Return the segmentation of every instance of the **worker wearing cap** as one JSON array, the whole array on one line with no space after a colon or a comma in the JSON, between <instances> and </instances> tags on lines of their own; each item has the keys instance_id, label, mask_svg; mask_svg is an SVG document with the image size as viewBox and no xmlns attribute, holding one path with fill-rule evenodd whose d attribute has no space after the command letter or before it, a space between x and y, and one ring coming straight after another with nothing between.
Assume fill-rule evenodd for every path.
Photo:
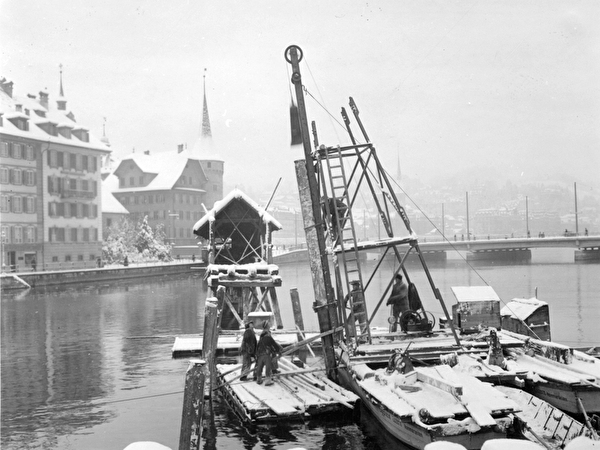
<instances>
[{"instance_id":1,"label":"worker wearing cap","mask_svg":"<svg viewBox=\"0 0 600 450\"><path fill-rule=\"evenodd\" d=\"M386 303L387 306L392 305L392 314L395 319L392 328L392 332L396 331L399 318L403 312L409 310L408 285L404 282L401 274L396 274L395 281L390 297Z\"/></svg>"},{"instance_id":2,"label":"worker wearing cap","mask_svg":"<svg viewBox=\"0 0 600 450\"><path fill-rule=\"evenodd\" d=\"M255 371L255 377L258 384L262 384L262 377L263 367L265 368L266 376L265 386L273 385L272 376L272 359L278 356L282 351L282 347L273 338L270 331L268 321L264 321L263 328L258 344L256 353L257 361Z\"/></svg>"},{"instance_id":3,"label":"worker wearing cap","mask_svg":"<svg viewBox=\"0 0 600 450\"><path fill-rule=\"evenodd\" d=\"M257 341L254 329L254 322L250 320L246 322L246 328L244 332L240 349L240 352L242 356L242 372L243 376L239 379L243 381L247 380L247 375L250 371L252 360L256 354L257 345Z\"/></svg>"}]
</instances>

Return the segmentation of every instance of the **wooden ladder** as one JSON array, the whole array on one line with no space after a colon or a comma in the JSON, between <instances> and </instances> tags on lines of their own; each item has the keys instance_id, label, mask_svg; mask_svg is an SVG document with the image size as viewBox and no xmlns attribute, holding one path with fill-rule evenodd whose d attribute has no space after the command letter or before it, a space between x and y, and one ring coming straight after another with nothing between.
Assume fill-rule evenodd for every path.
<instances>
[{"instance_id":1,"label":"wooden ladder","mask_svg":"<svg viewBox=\"0 0 600 450\"><path fill-rule=\"evenodd\" d=\"M327 167L331 198L326 200L329 204L332 225L330 231L331 245L335 249L338 245L345 277L345 291L348 295L348 303L351 312L350 317L354 317L358 322L360 330L358 337L360 341L372 342L364 293L364 288L357 245L357 241L346 177L341 150L339 146L326 153ZM359 289L353 292L360 292L360 295L351 295L351 285L354 281L359 284ZM357 296L358 300L353 297Z\"/></svg>"}]
</instances>

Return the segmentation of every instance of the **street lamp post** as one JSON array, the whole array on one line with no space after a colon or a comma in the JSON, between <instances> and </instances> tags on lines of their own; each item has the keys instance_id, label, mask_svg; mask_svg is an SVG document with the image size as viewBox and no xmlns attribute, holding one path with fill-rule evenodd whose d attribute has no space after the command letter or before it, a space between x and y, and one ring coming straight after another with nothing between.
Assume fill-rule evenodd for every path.
<instances>
[{"instance_id":1,"label":"street lamp post","mask_svg":"<svg viewBox=\"0 0 600 450\"><path fill-rule=\"evenodd\" d=\"M526 196L526 235L528 239L530 237L529 222L528 203L528 196Z\"/></svg>"}]
</instances>

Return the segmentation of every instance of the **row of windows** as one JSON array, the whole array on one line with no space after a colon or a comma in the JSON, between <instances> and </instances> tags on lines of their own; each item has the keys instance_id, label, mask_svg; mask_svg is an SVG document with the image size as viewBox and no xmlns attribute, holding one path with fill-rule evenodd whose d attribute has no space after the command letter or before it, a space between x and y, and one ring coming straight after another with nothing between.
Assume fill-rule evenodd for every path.
<instances>
[{"instance_id":1,"label":"row of windows","mask_svg":"<svg viewBox=\"0 0 600 450\"><path fill-rule=\"evenodd\" d=\"M64 261L66 262L70 262L74 261L74 260L70 254L68 254L64 256ZM96 257L95 254L90 254L89 257L89 261L96 261ZM77 261L84 261L84 255L80 254L81 255L77 255ZM59 262L59 257L57 256L53 256L52 258L52 262Z\"/></svg>"},{"instance_id":2,"label":"row of windows","mask_svg":"<svg viewBox=\"0 0 600 450\"><path fill-rule=\"evenodd\" d=\"M49 176L48 179L48 192L51 194L61 194L65 197L95 198L97 194L97 182L93 180L89 180L82 178L72 178Z\"/></svg>"},{"instance_id":3,"label":"row of windows","mask_svg":"<svg viewBox=\"0 0 600 450\"><path fill-rule=\"evenodd\" d=\"M93 219L98 217L98 207L96 204L78 203L70 203L48 202L49 217L81 218L91 218Z\"/></svg>"},{"instance_id":4,"label":"row of windows","mask_svg":"<svg viewBox=\"0 0 600 450\"><path fill-rule=\"evenodd\" d=\"M35 155L33 146L27 144L8 142L0 142L0 156L5 158L22 159L31 161L35 159Z\"/></svg>"},{"instance_id":5,"label":"row of windows","mask_svg":"<svg viewBox=\"0 0 600 450\"><path fill-rule=\"evenodd\" d=\"M174 220L199 220L203 214L199 211L176 211L172 212L169 210L157 210L153 211L147 211L136 213L131 213L129 217L133 220L141 220L145 216L152 220L168 219L169 221Z\"/></svg>"},{"instance_id":6,"label":"row of windows","mask_svg":"<svg viewBox=\"0 0 600 450\"><path fill-rule=\"evenodd\" d=\"M5 184L35 186L37 177L36 176L36 172L34 170L15 168L0 167L0 183Z\"/></svg>"},{"instance_id":7,"label":"row of windows","mask_svg":"<svg viewBox=\"0 0 600 450\"><path fill-rule=\"evenodd\" d=\"M192 236L192 229L188 227L184 228L173 227L165 227L165 235L167 240L171 239L175 237L184 238L191 238ZM174 231L175 235L174 237L173 233Z\"/></svg>"},{"instance_id":8,"label":"row of windows","mask_svg":"<svg viewBox=\"0 0 600 450\"><path fill-rule=\"evenodd\" d=\"M10 212L15 213L26 213L31 214L36 213L36 197L31 196L11 195L0 195L0 210L2 213L6 213Z\"/></svg>"},{"instance_id":9,"label":"row of windows","mask_svg":"<svg viewBox=\"0 0 600 450\"><path fill-rule=\"evenodd\" d=\"M37 228L34 226L10 225L2 225L1 230L1 238L2 243L6 244L15 243L13 244L30 243L37 243Z\"/></svg>"},{"instance_id":10,"label":"row of windows","mask_svg":"<svg viewBox=\"0 0 600 450\"><path fill-rule=\"evenodd\" d=\"M62 168L67 170L86 171L94 173L97 171L98 163L96 156L80 155L82 154L64 152L60 151L52 150L48 152L48 166L55 168Z\"/></svg>"},{"instance_id":11,"label":"row of windows","mask_svg":"<svg viewBox=\"0 0 600 450\"><path fill-rule=\"evenodd\" d=\"M161 194L157 194L155 195L151 194L149 195L139 195L121 196L119 200L123 205L144 204L155 204L165 203L166 201L165 195ZM202 203L201 197L200 195L186 194L175 194L174 202L182 204L192 204L197 205Z\"/></svg>"},{"instance_id":12,"label":"row of windows","mask_svg":"<svg viewBox=\"0 0 600 450\"><path fill-rule=\"evenodd\" d=\"M98 241L98 229L94 227L88 228L71 228L51 227L49 230L49 242L94 242Z\"/></svg>"}]
</instances>

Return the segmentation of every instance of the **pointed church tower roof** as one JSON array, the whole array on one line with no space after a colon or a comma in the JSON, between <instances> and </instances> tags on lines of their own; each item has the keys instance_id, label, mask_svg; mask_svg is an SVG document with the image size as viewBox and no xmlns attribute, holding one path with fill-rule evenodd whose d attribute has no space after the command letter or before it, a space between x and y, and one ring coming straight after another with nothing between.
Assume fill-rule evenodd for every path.
<instances>
[{"instance_id":1,"label":"pointed church tower roof","mask_svg":"<svg viewBox=\"0 0 600 450\"><path fill-rule=\"evenodd\" d=\"M223 161L215 147L213 142L209 116L206 93L206 69L205 67L203 78L203 100L202 119L199 137L197 139L191 151L192 155L202 159L219 160Z\"/></svg>"},{"instance_id":2,"label":"pointed church tower roof","mask_svg":"<svg viewBox=\"0 0 600 450\"><path fill-rule=\"evenodd\" d=\"M62 62L59 66L60 69L59 94L57 101L57 109L62 111L66 111L66 105L67 101L64 95L63 83L62 76L62 71L63 67Z\"/></svg>"}]
</instances>

